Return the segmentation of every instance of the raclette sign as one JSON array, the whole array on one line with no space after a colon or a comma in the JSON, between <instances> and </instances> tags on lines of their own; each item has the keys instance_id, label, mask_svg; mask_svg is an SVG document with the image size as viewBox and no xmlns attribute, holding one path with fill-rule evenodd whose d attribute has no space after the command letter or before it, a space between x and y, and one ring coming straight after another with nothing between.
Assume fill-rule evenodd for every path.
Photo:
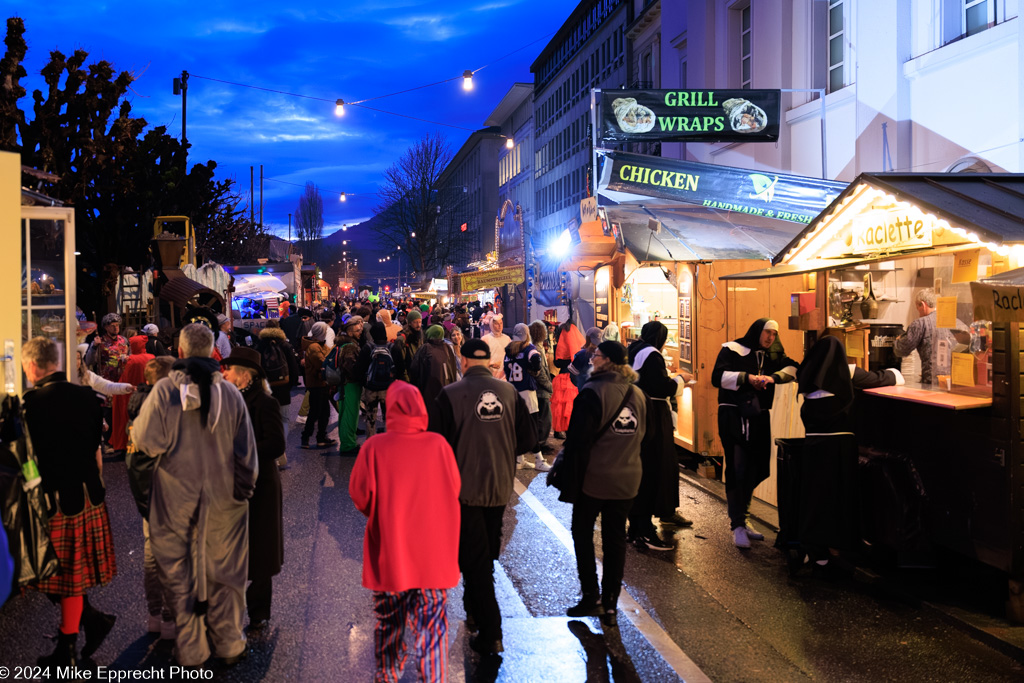
<instances>
[{"instance_id":1,"label":"raclette sign","mask_svg":"<svg viewBox=\"0 0 1024 683\"><path fill-rule=\"evenodd\" d=\"M895 252L932 246L932 223L906 210L896 211L881 211L876 210L865 212L854 217L851 222L851 231L848 238L851 253L860 255L867 254Z\"/></svg>"}]
</instances>

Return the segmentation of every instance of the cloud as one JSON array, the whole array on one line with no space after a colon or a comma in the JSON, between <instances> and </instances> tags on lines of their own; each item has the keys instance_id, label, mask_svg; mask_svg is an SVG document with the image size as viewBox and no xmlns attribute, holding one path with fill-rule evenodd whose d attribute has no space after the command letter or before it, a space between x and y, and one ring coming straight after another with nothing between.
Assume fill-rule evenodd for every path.
<instances>
[{"instance_id":1,"label":"cloud","mask_svg":"<svg viewBox=\"0 0 1024 683\"><path fill-rule=\"evenodd\" d=\"M257 24L240 22L236 20L225 20L216 22L207 27L203 35L211 35L217 33L251 34L254 35L262 34L268 31L270 27L268 24L264 23Z\"/></svg>"},{"instance_id":2,"label":"cloud","mask_svg":"<svg viewBox=\"0 0 1024 683\"><path fill-rule=\"evenodd\" d=\"M519 0L506 0L504 1L499 0L487 3L471 8L474 12L483 12L509 8L519 4Z\"/></svg>"},{"instance_id":3,"label":"cloud","mask_svg":"<svg viewBox=\"0 0 1024 683\"><path fill-rule=\"evenodd\" d=\"M455 30L456 23L451 15L414 15L392 18L383 22L389 25L400 27L408 38L424 41L442 42L464 33Z\"/></svg>"}]
</instances>

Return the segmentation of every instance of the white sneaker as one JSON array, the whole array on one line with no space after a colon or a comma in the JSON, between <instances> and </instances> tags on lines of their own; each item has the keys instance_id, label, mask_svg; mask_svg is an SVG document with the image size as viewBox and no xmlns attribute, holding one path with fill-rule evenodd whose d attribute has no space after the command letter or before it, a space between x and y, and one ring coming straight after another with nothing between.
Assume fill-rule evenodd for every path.
<instances>
[{"instance_id":1,"label":"white sneaker","mask_svg":"<svg viewBox=\"0 0 1024 683\"><path fill-rule=\"evenodd\" d=\"M749 540L764 541L765 535L753 529L748 523L745 528L746 534Z\"/></svg>"},{"instance_id":2,"label":"white sneaker","mask_svg":"<svg viewBox=\"0 0 1024 683\"><path fill-rule=\"evenodd\" d=\"M299 424L305 424L307 420L307 416L301 416L301 415L296 418L296 423Z\"/></svg>"},{"instance_id":3,"label":"white sneaker","mask_svg":"<svg viewBox=\"0 0 1024 683\"><path fill-rule=\"evenodd\" d=\"M172 621L162 621L160 628L160 638L163 640L176 640L176 624Z\"/></svg>"},{"instance_id":4,"label":"white sneaker","mask_svg":"<svg viewBox=\"0 0 1024 683\"><path fill-rule=\"evenodd\" d=\"M162 620L160 615L149 615L147 621L147 633L160 633Z\"/></svg>"},{"instance_id":5,"label":"white sneaker","mask_svg":"<svg viewBox=\"0 0 1024 683\"><path fill-rule=\"evenodd\" d=\"M517 456L517 461L521 463L520 469L535 469L536 465L532 462L524 455L519 455L521 456Z\"/></svg>"},{"instance_id":6,"label":"white sneaker","mask_svg":"<svg viewBox=\"0 0 1024 683\"><path fill-rule=\"evenodd\" d=\"M537 470L542 472L546 472L551 470L551 465L548 464L541 453L538 452L533 454L534 456L534 465Z\"/></svg>"},{"instance_id":7,"label":"white sneaker","mask_svg":"<svg viewBox=\"0 0 1024 683\"><path fill-rule=\"evenodd\" d=\"M734 540L736 547L743 549L747 549L751 547L750 541L745 527L738 527L733 530Z\"/></svg>"}]
</instances>

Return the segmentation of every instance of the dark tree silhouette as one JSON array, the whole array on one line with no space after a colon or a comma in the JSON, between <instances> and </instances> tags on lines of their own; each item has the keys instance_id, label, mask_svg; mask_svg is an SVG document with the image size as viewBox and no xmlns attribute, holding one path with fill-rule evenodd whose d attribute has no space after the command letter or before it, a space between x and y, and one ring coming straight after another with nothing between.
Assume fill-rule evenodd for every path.
<instances>
[{"instance_id":1,"label":"dark tree silhouette","mask_svg":"<svg viewBox=\"0 0 1024 683\"><path fill-rule=\"evenodd\" d=\"M215 180L216 162L195 164L185 173L185 148L162 127L149 128L145 119L132 116L132 106L125 97L136 76L126 71L116 73L111 63L103 60L86 66L87 52L79 48L69 58L55 49L41 72L47 89L32 92L32 118L18 106L27 93L19 81L27 75L22 63L28 50L23 19L15 17L7 19L6 51L0 62L0 149L21 153L22 163L60 177L50 184L25 175L23 183L75 207L76 242L80 251L78 297L84 311L103 310L102 284L111 263L137 268L149 264L148 247L157 215L187 215L196 227L202 257L227 263L241 253L239 239L257 245L265 233L238 212L239 199L232 180Z\"/></svg>"}]
</instances>

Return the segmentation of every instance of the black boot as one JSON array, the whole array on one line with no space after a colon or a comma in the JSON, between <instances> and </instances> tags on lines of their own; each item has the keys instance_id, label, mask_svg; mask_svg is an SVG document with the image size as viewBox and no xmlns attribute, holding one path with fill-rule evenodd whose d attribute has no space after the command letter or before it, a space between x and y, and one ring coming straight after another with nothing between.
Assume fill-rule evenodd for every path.
<instances>
[{"instance_id":1,"label":"black boot","mask_svg":"<svg viewBox=\"0 0 1024 683\"><path fill-rule=\"evenodd\" d=\"M55 648L51 654L37 659L37 665L44 667L69 667L74 668L80 666L76 649L78 634L68 634L60 633Z\"/></svg>"},{"instance_id":2,"label":"black boot","mask_svg":"<svg viewBox=\"0 0 1024 683\"><path fill-rule=\"evenodd\" d=\"M117 616L104 613L91 606L86 596L83 604L82 627L85 633L85 643L81 653L82 658L91 657L101 645L113 627Z\"/></svg>"}]
</instances>

